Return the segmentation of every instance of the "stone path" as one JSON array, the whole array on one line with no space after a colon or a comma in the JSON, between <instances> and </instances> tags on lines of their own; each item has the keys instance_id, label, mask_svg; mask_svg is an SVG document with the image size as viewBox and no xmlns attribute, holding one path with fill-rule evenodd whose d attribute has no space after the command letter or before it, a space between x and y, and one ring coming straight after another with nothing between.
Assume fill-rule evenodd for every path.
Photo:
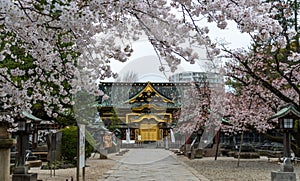
<instances>
[{"instance_id":1,"label":"stone path","mask_svg":"<svg viewBox=\"0 0 300 181\"><path fill-rule=\"evenodd\" d=\"M163 180L182 181L182 180L189 181L207 181L207 179L201 175L200 175L193 169L182 162L176 159L176 155L172 152L168 150L160 149L131 149L121 157L124 157L114 166L112 170L105 174L106 176L105 180L110 181L133 181L137 180L150 181L159 181Z\"/></svg>"}]
</instances>

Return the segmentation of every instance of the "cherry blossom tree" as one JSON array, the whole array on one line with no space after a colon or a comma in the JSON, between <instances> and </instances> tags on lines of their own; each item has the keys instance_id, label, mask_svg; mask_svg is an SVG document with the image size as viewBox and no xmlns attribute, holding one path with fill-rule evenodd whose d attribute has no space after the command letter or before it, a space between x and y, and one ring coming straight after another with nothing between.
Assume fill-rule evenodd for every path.
<instances>
[{"instance_id":1,"label":"cherry blossom tree","mask_svg":"<svg viewBox=\"0 0 300 181\"><path fill-rule=\"evenodd\" d=\"M238 83L237 89L240 97L236 99L248 100L247 103L251 102L251 106L244 116L232 116L242 121L252 115L252 106L256 116L254 120L258 123L264 125L257 125L258 130L263 130L275 127L272 125L268 126L267 118L277 112L279 107L285 104L290 103L294 104L300 110L299 93L299 70L300 66L299 61L299 30L298 21L299 3L296 1L271 1L272 5L272 11L276 12L273 17L281 27L281 33L277 34L272 34L266 35L266 31L260 32L260 36L253 34L253 45L250 51L241 51L231 50L225 47L223 49L227 54L228 61L226 66L231 83ZM292 136L296 139L291 146L296 155L300 155L300 147L299 143L300 135L298 126ZM240 104L236 104L236 106L232 105L238 112L243 113L244 107ZM249 119L246 123L254 125Z\"/></svg>"},{"instance_id":2,"label":"cherry blossom tree","mask_svg":"<svg viewBox=\"0 0 300 181\"><path fill-rule=\"evenodd\" d=\"M231 123L222 125L222 130L228 133L240 133L242 132L256 130L260 132L265 132L274 127L268 118L274 113L270 108L267 103L262 100L264 99L259 98L257 94L250 89L244 90L242 95L237 95L231 92L227 92L225 101L224 106L225 106L224 111L224 115L225 119Z\"/></svg>"},{"instance_id":3,"label":"cherry blossom tree","mask_svg":"<svg viewBox=\"0 0 300 181\"><path fill-rule=\"evenodd\" d=\"M227 69L232 75L245 76L239 73L244 69L235 72L233 67L242 65L243 60L247 66L249 60L253 60L250 69L254 67L260 69L264 66L263 60L269 60L272 54L265 56L265 47L269 47L270 51L280 53L282 48L287 48L290 53L294 46L286 47L294 39L297 43L297 29L284 24L291 17L297 17L297 11L292 11L292 6L297 6L291 2L250 0L237 1L227 0L206 0L201 1L187 0L183 1L179 0L168 1L164 0L143 1L115 0L111 1L107 0L73 1L58 0L33 2L28 0L2 0L0 8L1 45L0 54L1 66L3 61L9 60L24 64L28 62L24 57L30 56L34 67L27 69L0 67L1 95L0 99L4 104L2 109L8 113L1 116L1 120L12 121L14 117L24 109L30 111L33 102L42 101L49 116L55 117L57 114L53 107L58 107L58 111L64 111L64 104L75 104L70 97L63 95L71 95L83 89L98 95L102 94L97 87L97 80L107 77L116 77L117 73L111 70L110 65L116 61L125 62L133 51L131 44L141 36L146 35L159 57L165 59L171 70L175 71L177 66L183 60L194 64L198 57L197 52L192 51L194 47L204 47L207 51L207 58L213 61L215 56L224 50L232 62ZM246 50L231 50L224 46L220 49L208 36L209 30L204 20L208 23L216 23L220 29L225 29L229 20L235 22L240 32L247 33L252 37L256 48L251 54ZM272 59L279 69L285 76L290 76L289 72L295 73L297 69L294 64L276 63L276 59ZM255 74L246 73L266 89L268 81L264 79L257 79ZM285 93L272 92L284 97L284 102L298 102ZM299 56L296 50L293 54L286 54L286 60L294 60ZM297 77L293 76L291 80L291 90L296 87ZM16 46L25 53L20 54L11 50ZM28 78L18 82L18 78L25 74L29 74ZM59 86L59 92L53 92L52 85ZM68 82L69 88L64 87L64 82ZM283 67L289 69L283 71ZM246 65L245 70L249 70ZM31 94L29 90L33 90Z\"/></svg>"},{"instance_id":4,"label":"cherry blossom tree","mask_svg":"<svg viewBox=\"0 0 300 181\"><path fill-rule=\"evenodd\" d=\"M190 136L193 132L198 131L198 129L201 129L209 123L208 118L209 120L209 113L211 102L210 98L211 91L208 86L208 82L206 81L203 81L199 82L190 82L190 86L187 87L184 91L184 92L181 103L181 109L176 112L175 117L178 121L175 131L176 132Z\"/></svg>"},{"instance_id":5,"label":"cherry blossom tree","mask_svg":"<svg viewBox=\"0 0 300 181\"><path fill-rule=\"evenodd\" d=\"M280 33L266 34L266 31L261 31L256 34L250 33L253 41L252 49L248 50L231 50L224 46L223 49L227 54L228 61L227 62L226 68L231 81L237 82L243 87L242 90L238 90L240 94L250 94L255 95L266 103L271 110L276 111L279 106L285 103L292 103L299 108L299 87L297 83L299 80L299 64L298 58L299 50L298 23L298 5L297 1L267 1L271 4L270 11L275 12L272 16L273 18L281 28Z\"/></svg>"},{"instance_id":6,"label":"cherry blossom tree","mask_svg":"<svg viewBox=\"0 0 300 181\"><path fill-rule=\"evenodd\" d=\"M231 116L233 125L230 130L234 132L249 129L251 126L260 131L264 131L274 128L272 123L267 122L269 116L275 113L280 105L287 103L292 103L299 109L299 61L299 27L298 22L299 6L299 2L294 0L282 1L274 0L262 1L258 0L250 1L234 1L230 0L208 1L189 1L179 1L173 2L174 7L181 8L184 22L189 22L194 28L196 32L201 27L198 22L204 17L210 22L215 22L220 29L225 29L229 21L235 23L240 32L248 34L252 41L251 49L230 49L226 43L220 42L216 46L220 45L220 50L226 59L226 69L229 79L243 88L235 89L235 94L226 94L227 104L226 108L227 114ZM299 141L292 146L298 156L299 154ZM298 130L294 135L295 140L299 140L299 127Z\"/></svg>"},{"instance_id":7,"label":"cherry blossom tree","mask_svg":"<svg viewBox=\"0 0 300 181\"><path fill-rule=\"evenodd\" d=\"M111 71L110 64L116 61L126 62L132 51L131 43L139 38L142 34L146 35L160 57L165 58L172 70L176 70L176 66L180 63L180 57L193 64L198 56L189 46L204 45L210 49L210 45L206 43L208 39L203 31L200 36L191 32L191 26L182 22L171 11L171 6L165 1L105 1L101 0L79 1L51 0L53 1L2 0L0 8L0 27L1 39L0 58L1 64L0 68L1 94L2 109L1 120L10 122L25 109L31 113L32 104L39 101L43 102L43 107L49 116L56 117L58 112L63 112L65 104L73 105L74 103L70 97L65 95L71 95L82 89L92 92L96 95L100 95L97 85L97 80L109 77L116 77L117 73ZM8 61L21 65L25 65L26 69L20 66L6 67ZM186 43L188 39L189 48L181 45ZM54 87L59 87L59 91L54 91ZM71 86L66 89L66 82ZM27 67L29 63L33 65Z\"/></svg>"}]
</instances>

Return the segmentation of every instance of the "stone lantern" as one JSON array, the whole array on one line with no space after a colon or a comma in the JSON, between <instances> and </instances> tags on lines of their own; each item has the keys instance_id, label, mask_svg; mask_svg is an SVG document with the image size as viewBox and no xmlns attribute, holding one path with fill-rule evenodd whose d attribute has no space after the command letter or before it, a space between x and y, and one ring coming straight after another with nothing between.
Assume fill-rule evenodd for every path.
<instances>
[{"instance_id":1,"label":"stone lantern","mask_svg":"<svg viewBox=\"0 0 300 181\"><path fill-rule=\"evenodd\" d=\"M280 109L277 113L270 117L269 119L278 119L279 129L283 132L284 136L283 145L284 143L284 157L283 161L282 166L279 172L272 172L271 175L271 180L274 181L278 181L283 179L287 181L296 181L296 174L293 167L291 160L291 141L290 136L296 122L300 117L300 113L295 107L293 104L288 104Z\"/></svg>"}]
</instances>

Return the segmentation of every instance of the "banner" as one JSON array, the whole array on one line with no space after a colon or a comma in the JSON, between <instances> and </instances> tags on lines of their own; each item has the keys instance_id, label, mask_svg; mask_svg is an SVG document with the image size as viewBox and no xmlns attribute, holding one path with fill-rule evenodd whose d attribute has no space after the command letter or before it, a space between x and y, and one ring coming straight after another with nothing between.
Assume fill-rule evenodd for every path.
<instances>
[{"instance_id":1,"label":"banner","mask_svg":"<svg viewBox=\"0 0 300 181\"><path fill-rule=\"evenodd\" d=\"M78 124L79 134L79 168L81 168L85 167L85 125L83 124Z\"/></svg>"},{"instance_id":2,"label":"banner","mask_svg":"<svg viewBox=\"0 0 300 181\"><path fill-rule=\"evenodd\" d=\"M173 132L171 128L170 130L171 140L172 143L175 143L175 137Z\"/></svg>"},{"instance_id":3,"label":"banner","mask_svg":"<svg viewBox=\"0 0 300 181\"><path fill-rule=\"evenodd\" d=\"M126 131L126 142L129 143L130 143L130 131L129 127Z\"/></svg>"}]
</instances>

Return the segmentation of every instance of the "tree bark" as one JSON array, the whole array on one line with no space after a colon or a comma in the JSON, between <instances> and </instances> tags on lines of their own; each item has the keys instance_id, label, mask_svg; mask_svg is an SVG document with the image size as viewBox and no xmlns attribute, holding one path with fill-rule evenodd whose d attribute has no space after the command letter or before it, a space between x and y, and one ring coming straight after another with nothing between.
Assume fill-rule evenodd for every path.
<instances>
[{"instance_id":1,"label":"tree bark","mask_svg":"<svg viewBox=\"0 0 300 181\"><path fill-rule=\"evenodd\" d=\"M243 142L244 132L242 132L241 137L240 145L238 154L238 158L237 167L239 167L240 159L240 155L242 147Z\"/></svg>"}]
</instances>

